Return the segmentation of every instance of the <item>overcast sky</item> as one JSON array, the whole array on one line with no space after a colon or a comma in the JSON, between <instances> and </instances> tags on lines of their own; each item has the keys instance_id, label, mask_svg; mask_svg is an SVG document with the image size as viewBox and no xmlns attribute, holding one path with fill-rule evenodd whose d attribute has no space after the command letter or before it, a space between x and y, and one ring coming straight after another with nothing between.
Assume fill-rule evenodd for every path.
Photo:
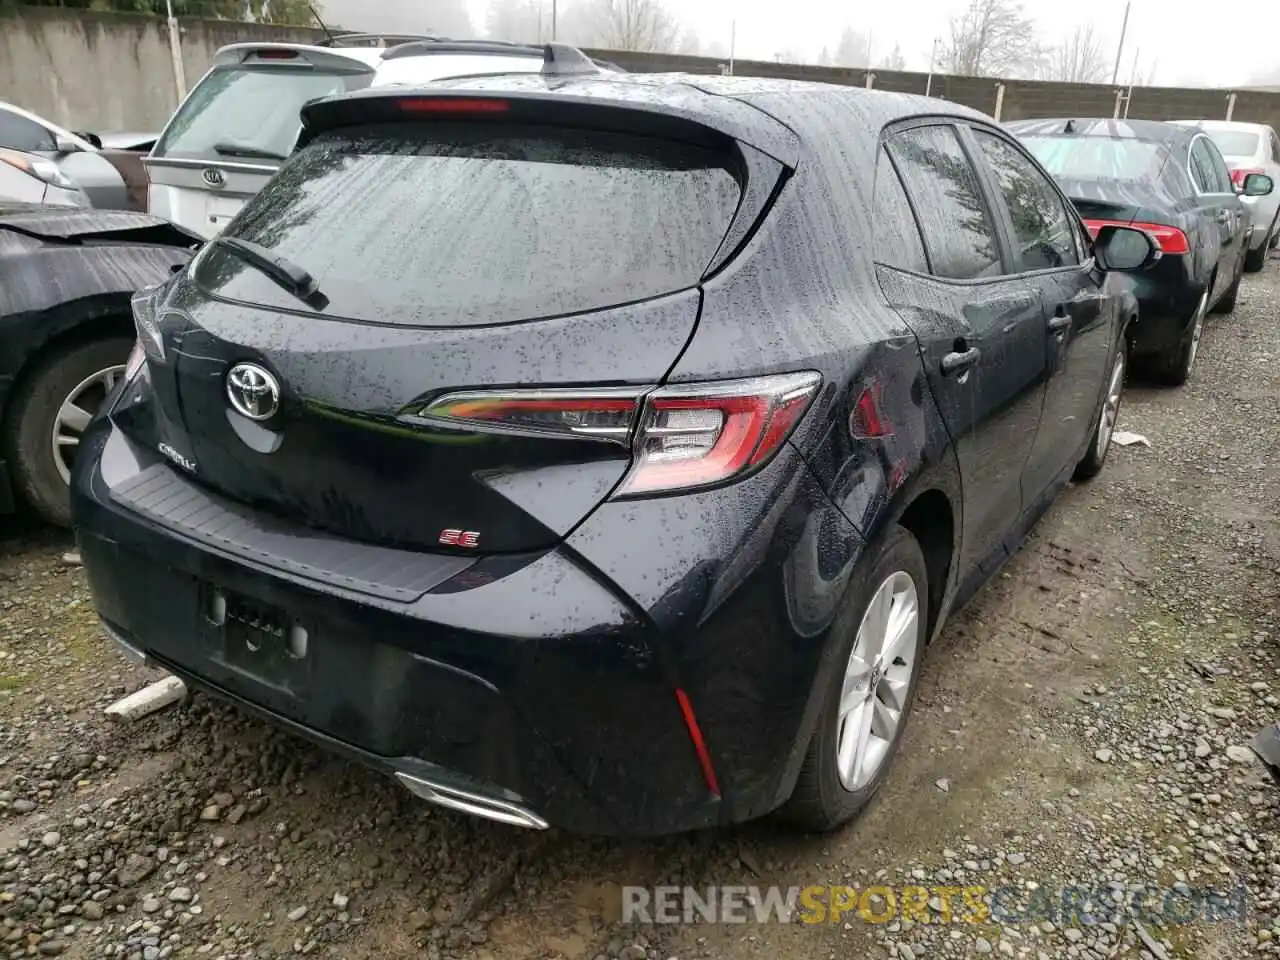
<instances>
[{"instance_id":1,"label":"overcast sky","mask_svg":"<svg viewBox=\"0 0 1280 960\"><path fill-rule=\"evenodd\" d=\"M909 69L927 70L933 38L945 34L949 17L963 9L967 0L687 0L665 0L669 9L707 45L719 41L728 46L731 22L736 19L736 53L743 58L769 59L791 49L815 59L824 44L834 48L845 25L872 33L873 60L878 60L900 44ZM1144 75L1155 69L1155 82L1164 85L1232 86L1280 79L1280 3L1270 0L1248 3L1171 3L1166 0L1133 0L1120 79L1129 80L1136 52ZM1107 41L1112 63L1124 9L1124 0L1025 0L1024 8L1038 23L1042 40L1050 43L1071 33L1077 25L1092 21ZM467 0L475 23L482 29L488 0Z\"/></svg>"}]
</instances>

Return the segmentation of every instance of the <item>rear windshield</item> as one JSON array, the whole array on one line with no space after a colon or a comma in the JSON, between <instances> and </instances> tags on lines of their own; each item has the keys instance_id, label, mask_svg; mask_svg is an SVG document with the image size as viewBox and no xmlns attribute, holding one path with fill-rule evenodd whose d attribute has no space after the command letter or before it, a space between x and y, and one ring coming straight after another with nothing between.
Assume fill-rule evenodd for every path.
<instances>
[{"instance_id":1,"label":"rear windshield","mask_svg":"<svg viewBox=\"0 0 1280 960\"><path fill-rule=\"evenodd\" d=\"M1215 144L1224 156L1233 157L1253 157L1258 151L1260 138L1258 134L1245 131L1219 130L1208 129L1204 131Z\"/></svg>"},{"instance_id":2,"label":"rear windshield","mask_svg":"<svg viewBox=\"0 0 1280 960\"><path fill-rule=\"evenodd\" d=\"M1129 138L1116 138L1081 136L1033 136L1022 137L1022 141L1051 174L1060 180L1133 180L1154 179L1158 177L1167 157L1167 149L1163 144Z\"/></svg>"},{"instance_id":3,"label":"rear windshield","mask_svg":"<svg viewBox=\"0 0 1280 960\"><path fill-rule=\"evenodd\" d=\"M300 129L299 111L306 102L370 84L371 75L335 74L316 69L275 66L231 66L215 68L185 99L151 155L161 157L252 161L287 157L295 145Z\"/></svg>"},{"instance_id":4,"label":"rear windshield","mask_svg":"<svg viewBox=\"0 0 1280 960\"><path fill-rule=\"evenodd\" d=\"M298 153L228 227L226 233L264 246L310 272L326 302L321 313L379 323L430 326L480 325L559 315L641 300L696 285L722 241L739 200L740 188L723 155L684 144L605 132L444 122L375 128L321 138ZM215 246L203 261L197 278L203 287L234 299L304 311L310 308L224 248Z\"/></svg>"}]
</instances>

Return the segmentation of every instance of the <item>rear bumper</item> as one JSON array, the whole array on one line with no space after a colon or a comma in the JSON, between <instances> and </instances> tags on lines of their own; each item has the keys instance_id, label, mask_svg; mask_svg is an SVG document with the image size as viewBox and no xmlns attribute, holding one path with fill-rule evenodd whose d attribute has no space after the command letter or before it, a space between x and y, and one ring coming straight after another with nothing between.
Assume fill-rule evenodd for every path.
<instances>
[{"instance_id":1,"label":"rear bumper","mask_svg":"<svg viewBox=\"0 0 1280 960\"><path fill-rule=\"evenodd\" d=\"M289 730L396 777L417 792L449 807L502 806L532 827L547 823L586 833L655 835L743 820L769 812L789 795L804 752L829 658L827 625L846 587L861 541L812 481L801 459L789 449L763 472L733 489L760 485L752 496L766 512L764 541L716 554L715 536L683 539L671 528L661 570L630 567L648 534L638 531L636 502L597 512L566 545L538 556L492 558L452 572L410 602L365 588L355 589L275 563L266 553L258 561L181 533L121 504L112 493L146 455L104 419L85 438L71 487L77 535L96 606L119 643L203 689L254 710ZM270 610L280 623L307 631L306 656L260 663L213 613L217 596L241 609ZM838 591L815 598L806 583L795 586L797 557L817 556L817 537L842 539L846 563L835 568ZM720 794L711 791L675 691L684 690L709 750ZM673 512L705 527L706 514L685 502ZM729 512L745 515L758 536L762 521L739 504ZM792 504L807 523L784 525ZM674 583L651 597L643 592L670 577ZM777 552L783 530L791 549Z\"/></svg>"},{"instance_id":2,"label":"rear bumper","mask_svg":"<svg viewBox=\"0 0 1280 960\"><path fill-rule=\"evenodd\" d=\"M1258 250L1268 241L1276 222L1277 212L1280 208L1280 197L1274 194L1267 197L1247 197L1242 199L1250 213L1251 229L1249 240L1250 249Z\"/></svg>"},{"instance_id":3,"label":"rear bumper","mask_svg":"<svg viewBox=\"0 0 1280 960\"><path fill-rule=\"evenodd\" d=\"M1131 327L1132 349L1136 355L1164 354L1177 348L1187 335L1193 317L1205 288L1203 283L1197 283L1190 274L1187 257L1166 255L1148 271L1130 275L1139 304L1138 322Z\"/></svg>"}]
</instances>

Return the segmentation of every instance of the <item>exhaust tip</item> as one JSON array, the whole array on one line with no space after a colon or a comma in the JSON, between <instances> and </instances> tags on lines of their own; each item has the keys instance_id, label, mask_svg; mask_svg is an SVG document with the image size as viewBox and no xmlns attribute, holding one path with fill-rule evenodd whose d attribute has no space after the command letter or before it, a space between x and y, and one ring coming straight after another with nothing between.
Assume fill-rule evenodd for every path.
<instances>
[{"instance_id":1,"label":"exhaust tip","mask_svg":"<svg viewBox=\"0 0 1280 960\"><path fill-rule=\"evenodd\" d=\"M544 830L549 827L548 822L536 814L516 804L447 786L413 774L398 772L394 775L404 786L421 799L442 807L497 822L529 829Z\"/></svg>"}]
</instances>

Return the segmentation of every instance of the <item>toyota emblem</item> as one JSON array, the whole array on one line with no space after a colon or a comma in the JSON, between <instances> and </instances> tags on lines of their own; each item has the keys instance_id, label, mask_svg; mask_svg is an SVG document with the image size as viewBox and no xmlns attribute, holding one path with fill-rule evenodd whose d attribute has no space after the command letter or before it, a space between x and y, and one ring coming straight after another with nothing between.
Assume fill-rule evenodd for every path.
<instances>
[{"instance_id":1,"label":"toyota emblem","mask_svg":"<svg viewBox=\"0 0 1280 960\"><path fill-rule=\"evenodd\" d=\"M222 171L216 168L207 168L203 170L201 175L203 180L208 186L216 188L221 188L225 186L225 177Z\"/></svg>"},{"instance_id":2,"label":"toyota emblem","mask_svg":"<svg viewBox=\"0 0 1280 960\"><path fill-rule=\"evenodd\" d=\"M226 389L230 404L235 411L252 420L259 421L267 420L278 411L280 398L280 386L275 376L261 366L251 363L239 363L232 367L227 376Z\"/></svg>"}]
</instances>

